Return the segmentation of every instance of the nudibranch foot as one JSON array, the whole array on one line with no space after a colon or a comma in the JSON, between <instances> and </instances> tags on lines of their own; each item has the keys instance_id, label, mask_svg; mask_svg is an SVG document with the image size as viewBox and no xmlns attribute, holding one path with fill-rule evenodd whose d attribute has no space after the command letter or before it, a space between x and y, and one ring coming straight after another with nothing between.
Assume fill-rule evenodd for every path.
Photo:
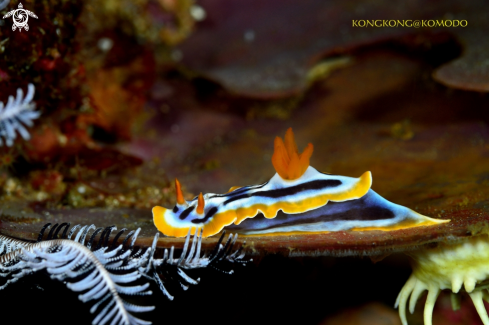
<instances>
[{"instance_id":1,"label":"nudibranch foot","mask_svg":"<svg viewBox=\"0 0 489 325\"><path fill-rule=\"evenodd\" d=\"M426 289L428 293L424 309L424 325L431 325L433 309L437 298L441 290L449 289L455 294L459 294L461 290L468 293L483 323L489 325L489 318L486 310L483 301L489 302L489 296L487 282L489 275L489 236L481 235L455 243L439 243L436 248L430 248L408 253L412 260L413 272L397 297L395 308L399 307L399 314L403 325L407 325L406 309L409 298L409 311L413 314L417 300Z\"/></svg>"}]
</instances>

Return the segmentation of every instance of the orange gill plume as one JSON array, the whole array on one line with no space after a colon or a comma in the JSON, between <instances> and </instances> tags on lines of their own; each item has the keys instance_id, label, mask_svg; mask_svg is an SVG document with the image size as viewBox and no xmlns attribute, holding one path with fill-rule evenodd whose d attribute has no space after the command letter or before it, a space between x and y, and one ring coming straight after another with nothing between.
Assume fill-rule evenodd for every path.
<instances>
[{"instance_id":1,"label":"orange gill plume","mask_svg":"<svg viewBox=\"0 0 489 325\"><path fill-rule=\"evenodd\" d=\"M204 212L205 203L204 198L202 192L201 192L198 197L198 203L196 211L199 214L203 214Z\"/></svg>"},{"instance_id":2,"label":"orange gill plume","mask_svg":"<svg viewBox=\"0 0 489 325\"><path fill-rule=\"evenodd\" d=\"M175 177L175 184L177 199L177 203L178 205L182 205L186 203L186 202L183 196L183 192L182 191L180 182Z\"/></svg>"},{"instance_id":3,"label":"orange gill plume","mask_svg":"<svg viewBox=\"0 0 489 325\"><path fill-rule=\"evenodd\" d=\"M300 178L305 172L309 166L309 161L313 151L313 146L310 142L308 145L300 155L293 134L292 128L289 128L286 132L283 142L282 138L276 136L274 144L274 153L272 157L272 163L276 171L280 176L282 178L286 180L294 180Z\"/></svg>"}]
</instances>

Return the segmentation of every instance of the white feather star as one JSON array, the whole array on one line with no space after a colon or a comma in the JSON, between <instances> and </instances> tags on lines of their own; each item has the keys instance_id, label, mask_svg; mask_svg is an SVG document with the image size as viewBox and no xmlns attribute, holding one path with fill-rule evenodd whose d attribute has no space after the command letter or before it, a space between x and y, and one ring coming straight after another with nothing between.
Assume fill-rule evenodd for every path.
<instances>
[{"instance_id":1,"label":"white feather star","mask_svg":"<svg viewBox=\"0 0 489 325\"><path fill-rule=\"evenodd\" d=\"M91 324L138 325L148 325L152 323L135 317L132 313L139 313L153 310L154 306L140 306L129 303L121 296L150 295L149 282L139 285L132 283L140 278L154 281L169 300L173 300L173 296L167 290L164 282L174 281L185 291L189 286L198 284L200 279L195 280L185 273L185 270L205 268L209 266L228 274L233 272L220 269L219 264L223 262L229 265L236 264L246 265L248 261L243 259L242 246L237 251L232 252L237 236L230 235L223 245L224 232L215 248L208 257L201 254L202 230L196 230L192 240L189 230L181 256L174 258L174 246L170 248L170 253L165 249L163 259L154 258L159 235L155 235L152 246L148 248L133 249L141 228L129 233L121 244L117 246L118 239L127 229L123 229L113 238L112 245L108 242L112 231L118 229L114 226L106 227L100 236L97 245L95 238L104 228L97 228L93 225L87 226L76 225L69 230L70 223L55 224L46 239L43 241L44 231L52 224L48 223L42 228L36 244L0 235L0 291L25 276L43 270L53 279L65 282L67 287L74 292L80 292L79 299L83 302L95 302L89 312L98 313ZM87 243L85 240L90 230L94 230ZM62 239L58 239L58 232L64 228ZM76 233L76 239L72 238Z\"/></svg>"},{"instance_id":2,"label":"white feather star","mask_svg":"<svg viewBox=\"0 0 489 325\"><path fill-rule=\"evenodd\" d=\"M25 126L30 127L34 124L32 121L40 116L40 111L34 111L36 105L32 102L35 92L35 88L33 84L29 84L26 96L24 98L22 89L17 89L17 97L9 96L7 104L4 106L3 102L0 102L0 146L3 146L2 137L8 147L12 146L16 137L17 130L25 141L30 139L30 135Z\"/></svg>"}]
</instances>

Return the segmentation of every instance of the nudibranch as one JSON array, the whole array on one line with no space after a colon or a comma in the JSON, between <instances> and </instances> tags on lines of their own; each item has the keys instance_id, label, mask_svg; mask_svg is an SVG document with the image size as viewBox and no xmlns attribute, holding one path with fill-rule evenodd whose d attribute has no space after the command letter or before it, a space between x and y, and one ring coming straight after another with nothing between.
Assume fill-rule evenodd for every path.
<instances>
[{"instance_id":1,"label":"nudibranch","mask_svg":"<svg viewBox=\"0 0 489 325\"><path fill-rule=\"evenodd\" d=\"M176 179L177 204L169 209L157 206L152 209L154 224L165 236L185 237L189 231L194 232L202 227L204 238L218 233L225 227L229 226L233 231L248 235L280 235L301 232L325 232L351 230L360 230L364 231L377 230L388 231L412 227L433 225L449 221L430 218L422 215L410 209L393 203L383 198L371 189L372 177L369 171L357 178L333 175L320 172L308 164L313 151L313 145L309 144L300 154L291 128L288 128L283 141L279 136L275 138L272 160L276 173L269 181L262 184L231 188L229 192L222 194L209 193L204 195L200 194L189 202L184 199L180 183Z\"/></svg>"}]
</instances>

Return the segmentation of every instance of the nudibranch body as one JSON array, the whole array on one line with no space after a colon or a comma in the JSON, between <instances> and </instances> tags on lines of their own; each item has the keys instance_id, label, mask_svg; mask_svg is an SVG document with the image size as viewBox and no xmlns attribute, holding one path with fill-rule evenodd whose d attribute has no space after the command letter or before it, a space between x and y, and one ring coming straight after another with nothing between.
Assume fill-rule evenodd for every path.
<instances>
[{"instance_id":1,"label":"nudibranch body","mask_svg":"<svg viewBox=\"0 0 489 325\"><path fill-rule=\"evenodd\" d=\"M166 236L185 237L190 228L192 232L199 228L203 228L203 237L211 236L221 231L224 227L232 225L233 230L248 235L279 234L295 232L320 232L350 230L393 230L411 227L432 225L449 221L429 218L407 208L390 202L371 190L372 178L371 173L367 171L358 178L325 174L308 165L314 148L310 143L301 155L298 151L291 128L286 131L285 141L278 137L275 140L272 161L277 173L267 182L263 184L232 188L228 193L222 194L210 193L196 197L189 202L184 200L180 184L176 180L177 203L172 210L157 206L153 208L153 219L156 226Z\"/></svg>"}]
</instances>

